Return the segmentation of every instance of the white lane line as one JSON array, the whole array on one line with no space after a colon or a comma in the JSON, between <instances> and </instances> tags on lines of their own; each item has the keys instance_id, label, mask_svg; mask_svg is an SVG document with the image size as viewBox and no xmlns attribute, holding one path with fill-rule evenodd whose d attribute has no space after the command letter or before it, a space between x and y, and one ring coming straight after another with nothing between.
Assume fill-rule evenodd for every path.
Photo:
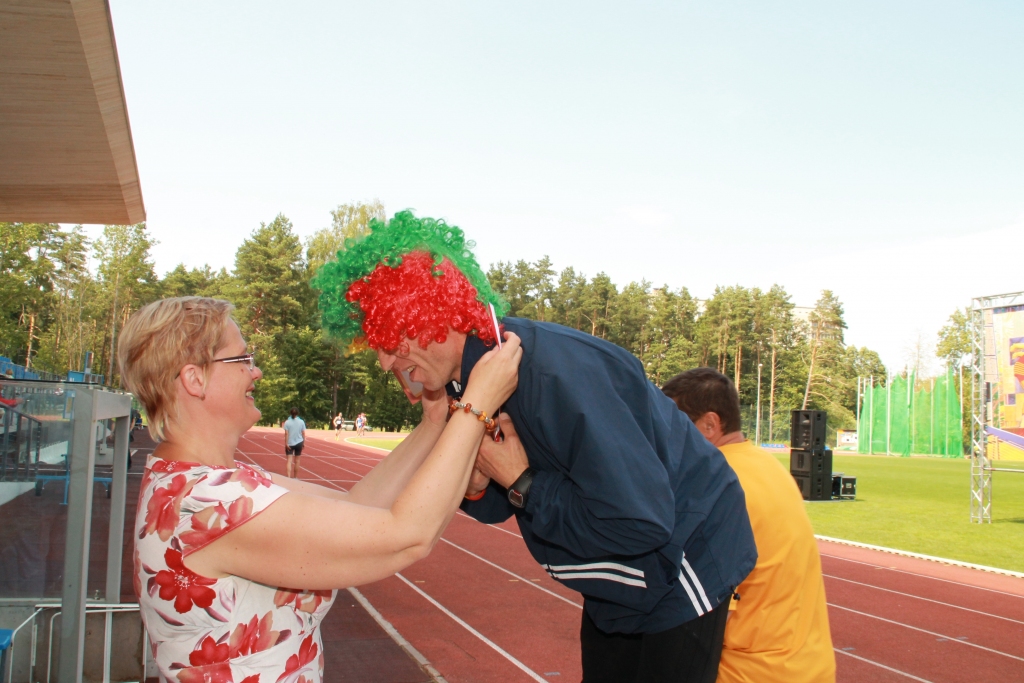
<instances>
[{"instance_id":1,"label":"white lane line","mask_svg":"<svg viewBox=\"0 0 1024 683\"><path fill-rule=\"evenodd\" d=\"M307 444L307 450L309 454L319 457L322 457L326 455L335 458L340 458L343 460L350 460L350 459L336 454L323 451L313 451L314 447L312 443ZM368 467L370 466L363 463L353 463L362 467ZM268 434L262 434L263 438L267 440L271 440ZM357 472L353 472L353 474L360 474ZM338 467L336 464L334 467ZM369 468L373 470L373 467ZM366 474L365 472L361 474Z\"/></svg>"},{"instance_id":2,"label":"white lane line","mask_svg":"<svg viewBox=\"0 0 1024 683\"><path fill-rule=\"evenodd\" d=\"M383 616L365 597L358 589L351 587L347 589L356 600L393 639L430 675L436 683L448 683L440 673L409 641L404 638L390 622L386 620Z\"/></svg>"},{"instance_id":3,"label":"white lane line","mask_svg":"<svg viewBox=\"0 0 1024 683\"><path fill-rule=\"evenodd\" d=\"M377 465L380 461L372 461L372 464L356 461L341 455L319 452L312 447L308 447L305 452L311 456L320 459L323 464L346 472L355 476L363 477ZM329 461L323 460L324 456L336 459L340 459L348 462L355 466L360 466L368 468L366 472L356 472Z\"/></svg>"},{"instance_id":4,"label":"white lane line","mask_svg":"<svg viewBox=\"0 0 1024 683\"><path fill-rule=\"evenodd\" d=\"M823 573L825 577L887 592L944 606L959 609L977 614L1007 621L1018 624L1024 625L1024 621L1021 621L1006 617L949 603L922 597L918 595L911 594L857 581Z\"/></svg>"},{"instance_id":5,"label":"white lane line","mask_svg":"<svg viewBox=\"0 0 1024 683\"><path fill-rule=\"evenodd\" d=\"M312 471L307 468L308 473L320 479L328 486L347 492L349 490L337 485L331 480L325 478L317 473ZM254 464L259 465L251 456L238 449L236 449L238 453L242 454ZM276 457L284 458L284 456L279 456L271 451L268 451L268 455L278 456ZM265 449L265 447L259 444L252 444Z\"/></svg>"},{"instance_id":6,"label":"white lane line","mask_svg":"<svg viewBox=\"0 0 1024 683\"><path fill-rule=\"evenodd\" d=\"M1021 595L955 581L931 576L862 561L821 553L821 556L881 569L916 577L929 579L952 584L963 587L985 591L1016 598L1024 598L1024 595Z\"/></svg>"},{"instance_id":7,"label":"white lane line","mask_svg":"<svg viewBox=\"0 0 1024 683\"><path fill-rule=\"evenodd\" d=\"M457 510L457 514L485 527L497 530L521 539L523 538L521 535L508 530L496 525L486 524L482 523L460 510Z\"/></svg>"},{"instance_id":8,"label":"white lane line","mask_svg":"<svg viewBox=\"0 0 1024 683\"><path fill-rule=\"evenodd\" d=\"M254 446L264 449L269 454L283 459L285 456L254 440L250 440ZM328 462L324 462L325 465L330 466L357 477L365 476L365 473L354 472ZM244 434L242 438L247 438ZM324 479L324 476L319 478Z\"/></svg>"},{"instance_id":9,"label":"white lane line","mask_svg":"<svg viewBox=\"0 0 1024 683\"><path fill-rule=\"evenodd\" d=\"M519 660L482 634L442 605L412 582L399 573L395 573L397 577L445 614L468 631L504 657L533 680L542 683L549 683L545 679L529 668Z\"/></svg>"},{"instance_id":10,"label":"white lane line","mask_svg":"<svg viewBox=\"0 0 1024 683\"><path fill-rule=\"evenodd\" d=\"M1024 658L989 648L967 641L960 640L954 637L945 635L899 622L831 603L827 603L828 606L857 614L927 634L936 637L945 639L949 642L972 647L1020 661L1024 663Z\"/></svg>"},{"instance_id":11,"label":"white lane line","mask_svg":"<svg viewBox=\"0 0 1024 683\"><path fill-rule=\"evenodd\" d=\"M820 541L849 546L935 562L952 566L956 566L1024 579L1024 573L947 558L940 557L848 540L819 535L814 536Z\"/></svg>"},{"instance_id":12,"label":"white lane line","mask_svg":"<svg viewBox=\"0 0 1024 683\"><path fill-rule=\"evenodd\" d=\"M933 683L927 680L896 669L874 661L836 648L834 648L835 652L845 655L858 660L881 668L921 683Z\"/></svg>"},{"instance_id":13,"label":"white lane line","mask_svg":"<svg viewBox=\"0 0 1024 683\"><path fill-rule=\"evenodd\" d=\"M583 606L575 602L527 579L466 549L442 537L440 540L469 555L497 569L514 577L524 583L544 592L581 610Z\"/></svg>"}]
</instances>

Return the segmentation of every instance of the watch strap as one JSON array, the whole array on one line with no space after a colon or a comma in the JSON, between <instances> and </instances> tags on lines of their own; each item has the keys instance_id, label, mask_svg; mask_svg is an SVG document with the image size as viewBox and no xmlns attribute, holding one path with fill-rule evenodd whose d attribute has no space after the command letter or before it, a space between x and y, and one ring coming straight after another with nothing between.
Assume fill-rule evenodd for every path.
<instances>
[{"instance_id":1,"label":"watch strap","mask_svg":"<svg viewBox=\"0 0 1024 683\"><path fill-rule=\"evenodd\" d=\"M520 508L525 508L527 499L532 483L535 472L533 468L528 467L516 480L508 489L508 500L514 506Z\"/></svg>"}]
</instances>

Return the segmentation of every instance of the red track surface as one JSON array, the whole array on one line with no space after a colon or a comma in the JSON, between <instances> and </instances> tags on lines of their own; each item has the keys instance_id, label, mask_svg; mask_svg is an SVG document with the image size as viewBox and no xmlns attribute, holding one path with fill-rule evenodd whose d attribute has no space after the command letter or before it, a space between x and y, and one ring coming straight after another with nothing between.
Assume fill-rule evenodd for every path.
<instances>
[{"instance_id":1,"label":"red track surface","mask_svg":"<svg viewBox=\"0 0 1024 683\"><path fill-rule=\"evenodd\" d=\"M451 683L476 683L506 681L580 681L578 637L581 597L548 577L526 551L513 521L497 526L485 526L459 513L430 557L387 580L359 588L369 601ZM852 547L822 542L820 546L840 683L862 681L953 683L976 681L1024 681L1024 580ZM380 450L334 441L333 434L308 431L301 478L346 490L387 453ZM282 431L256 428L247 434L239 445L241 459L252 461L274 472L284 472Z\"/></svg>"}]
</instances>

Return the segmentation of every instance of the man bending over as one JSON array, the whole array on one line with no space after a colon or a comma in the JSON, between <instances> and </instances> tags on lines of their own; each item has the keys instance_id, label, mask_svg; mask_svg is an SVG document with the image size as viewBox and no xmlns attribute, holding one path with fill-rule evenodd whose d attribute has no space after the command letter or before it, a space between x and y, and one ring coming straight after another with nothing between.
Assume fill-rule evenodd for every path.
<instances>
[{"instance_id":1,"label":"man bending over","mask_svg":"<svg viewBox=\"0 0 1024 683\"><path fill-rule=\"evenodd\" d=\"M503 318L503 328L521 337L523 353L517 390L503 407L498 425L506 438L501 444L485 437L463 509L481 522L498 523L515 515L528 549L552 577L585 596L581 636L585 683L715 681L728 605L733 590L755 565L756 551L739 482L721 454L700 435L687 417L647 379L639 361L625 350L593 336L551 323ZM508 306L494 294L458 228L402 211L387 224L373 220L370 233L360 240L348 240L337 261L323 265L316 277L325 328L343 339L358 338L377 352L382 368L404 374L407 384L421 384L425 390L448 389L453 409L474 413L493 429L494 418L461 401L463 382L499 334L487 304L493 304L499 317Z\"/></svg>"}]
</instances>

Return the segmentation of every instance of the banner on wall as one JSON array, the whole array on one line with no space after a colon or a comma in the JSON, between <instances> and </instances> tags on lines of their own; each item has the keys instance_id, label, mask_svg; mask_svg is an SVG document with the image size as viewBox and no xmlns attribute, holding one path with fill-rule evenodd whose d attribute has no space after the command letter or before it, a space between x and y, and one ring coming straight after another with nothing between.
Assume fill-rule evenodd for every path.
<instances>
[{"instance_id":1,"label":"banner on wall","mask_svg":"<svg viewBox=\"0 0 1024 683\"><path fill-rule=\"evenodd\" d=\"M1024 305L1019 305L992 309L992 316L997 380L992 389L993 417L994 427L1024 436Z\"/></svg>"},{"instance_id":2,"label":"banner on wall","mask_svg":"<svg viewBox=\"0 0 1024 683\"><path fill-rule=\"evenodd\" d=\"M990 436L998 436L998 439L989 439L987 451L990 458L1001 459L1024 460L1024 449L1019 444L1020 437L1024 437L1024 304L991 308L992 340L986 340L987 354L986 365L994 361L995 369L986 367L985 375L988 382L989 418L990 424L985 427Z\"/></svg>"}]
</instances>

